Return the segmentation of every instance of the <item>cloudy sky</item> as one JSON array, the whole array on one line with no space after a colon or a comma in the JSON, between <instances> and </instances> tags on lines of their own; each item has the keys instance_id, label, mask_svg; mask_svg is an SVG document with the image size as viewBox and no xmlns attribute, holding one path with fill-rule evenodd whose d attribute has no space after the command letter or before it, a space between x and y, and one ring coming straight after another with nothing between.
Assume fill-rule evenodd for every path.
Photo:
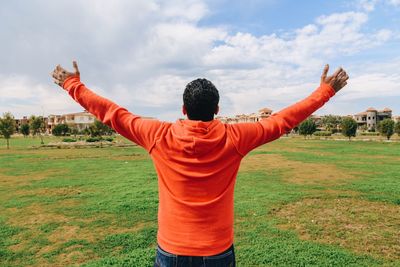
<instances>
[{"instance_id":1,"label":"cloudy sky","mask_svg":"<svg viewBox=\"0 0 400 267\"><path fill-rule=\"evenodd\" d=\"M335 1L313 0L304 1L286 0L249 0L245 1L211 0L88 0L82 1L16 0L2 2L0 9L0 114L9 110L17 117L34 114L41 115L69 113L83 110L66 93L53 83L49 74L57 63L72 69L72 60L77 59L80 68L82 80L89 88L123 106L134 113L172 121L181 116L182 95L185 84L200 76L210 79L219 89L221 97L221 115L231 115L256 112L259 108L268 107L276 111L308 95L318 86L320 73L325 63L330 63L332 71L342 65L350 75L349 85L316 114L351 114L363 111L370 106L380 109L390 107L400 116L400 0L373 0Z\"/></svg>"}]
</instances>

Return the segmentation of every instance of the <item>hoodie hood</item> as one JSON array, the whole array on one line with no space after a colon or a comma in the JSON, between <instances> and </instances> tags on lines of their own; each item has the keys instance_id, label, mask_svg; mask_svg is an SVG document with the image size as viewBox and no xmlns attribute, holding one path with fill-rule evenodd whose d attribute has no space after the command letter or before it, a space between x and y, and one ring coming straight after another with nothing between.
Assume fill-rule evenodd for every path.
<instances>
[{"instance_id":1,"label":"hoodie hood","mask_svg":"<svg viewBox=\"0 0 400 267\"><path fill-rule=\"evenodd\" d=\"M179 120L173 125L171 133L174 139L185 152L191 155L201 155L209 152L213 150L220 142L225 140L226 134L225 128L223 124L218 120L214 120L206 122L193 120Z\"/></svg>"}]
</instances>

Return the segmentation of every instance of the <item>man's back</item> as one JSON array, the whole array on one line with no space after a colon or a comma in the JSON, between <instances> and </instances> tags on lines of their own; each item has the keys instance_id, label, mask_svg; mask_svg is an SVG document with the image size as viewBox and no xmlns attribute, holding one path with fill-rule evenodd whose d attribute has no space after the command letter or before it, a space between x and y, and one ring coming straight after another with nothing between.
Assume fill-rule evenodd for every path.
<instances>
[{"instance_id":1,"label":"man's back","mask_svg":"<svg viewBox=\"0 0 400 267\"><path fill-rule=\"evenodd\" d=\"M173 124L165 124L165 129L157 139L155 146L150 152L158 174L159 190L158 242L161 247L171 253L182 255L192 255L207 256L216 254L229 248L233 242L233 196L235 180L242 157L238 152L230 136L230 128L217 120L207 122L187 120L180 120Z\"/></svg>"}]
</instances>

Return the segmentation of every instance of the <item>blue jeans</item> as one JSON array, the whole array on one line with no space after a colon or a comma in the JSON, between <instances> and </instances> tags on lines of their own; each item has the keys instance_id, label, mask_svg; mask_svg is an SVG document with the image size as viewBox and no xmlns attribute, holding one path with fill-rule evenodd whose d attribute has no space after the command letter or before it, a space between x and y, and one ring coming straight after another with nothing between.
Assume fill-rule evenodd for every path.
<instances>
[{"instance_id":1,"label":"blue jeans","mask_svg":"<svg viewBox=\"0 0 400 267\"><path fill-rule=\"evenodd\" d=\"M219 254L211 256L183 256L172 254L163 250L159 245L157 248L157 252L154 267L235 267L235 257L233 244L229 249Z\"/></svg>"}]
</instances>

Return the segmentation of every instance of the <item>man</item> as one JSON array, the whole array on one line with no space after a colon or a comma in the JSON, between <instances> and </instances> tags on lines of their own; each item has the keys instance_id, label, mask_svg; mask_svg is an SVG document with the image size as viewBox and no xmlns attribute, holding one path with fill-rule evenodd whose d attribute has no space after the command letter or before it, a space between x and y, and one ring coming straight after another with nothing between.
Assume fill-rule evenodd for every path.
<instances>
[{"instance_id":1,"label":"man","mask_svg":"<svg viewBox=\"0 0 400 267\"><path fill-rule=\"evenodd\" d=\"M224 124L213 118L219 111L219 94L214 85L206 79L197 79L187 85L184 92L182 112L189 118L172 123L143 119L112 102L95 94L81 83L77 63L73 62L75 72L68 72L59 65L55 69L52 75L56 83L64 88L79 104L117 132L147 150L153 160L158 176L159 198L157 239L158 243L155 266L235 266L235 258L233 246L233 198L235 181L241 160L251 150L261 145L274 140L292 129L318 109L336 93L347 84L348 76L344 70L340 68L331 76L327 76L329 65L325 66L321 79L320 87L305 99L263 120L253 123Z\"/></svg>"}]
</instances>

